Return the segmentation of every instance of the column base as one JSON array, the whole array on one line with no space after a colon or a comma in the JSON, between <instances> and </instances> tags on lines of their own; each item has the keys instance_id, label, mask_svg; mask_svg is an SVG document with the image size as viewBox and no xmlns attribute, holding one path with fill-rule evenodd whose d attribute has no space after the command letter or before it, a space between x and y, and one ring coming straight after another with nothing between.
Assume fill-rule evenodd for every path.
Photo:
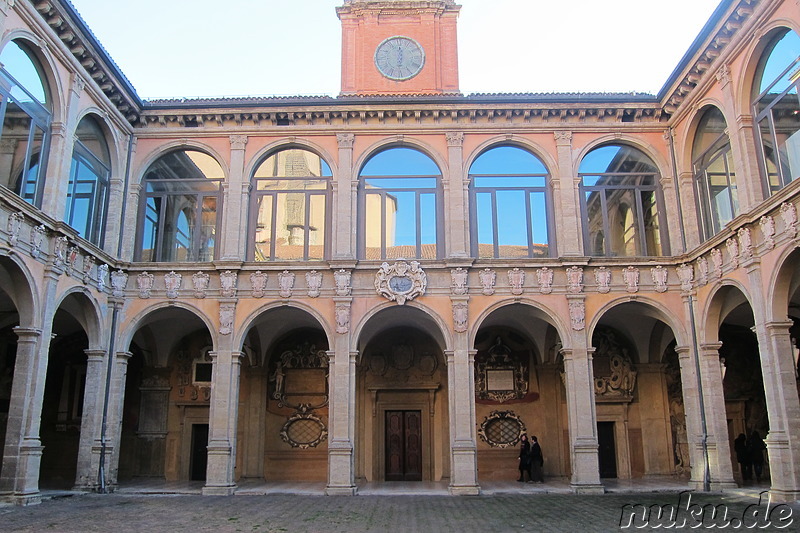
<instances>
[{"instance_id":1,"label":"column base","mask_svg":"<svg viewBox=\"0 0 800 533\"><path fill-rule=\"evenodd\" d=\"M738 484L734 481L713 481L713 479L710 483L710 492L719 492L724 490L733 489L738 489Z\"/></svg>"},{"instance_id":2,"label":"column base","mask_svg":"<svg viewBox=\"0 0 800 533\"><path fill-rule=\"evenodd\" d=\"M605 494L605 489L604 485L600 484L570 484L570 488L574 493L579 494Z\"/></svg>"},{"instance_id":3,"label":"column base","mask_svg":"<svg viewBox=\"0 0 800 533\"><path fill-rule=\"evenodd\" d=\"M204 496L232 496L235 492L237 485L232 485L228 486L203 486L201 493Z\"/></svg>"},{"instance_id":4,"label":"column base","mask_svg":"<svg viewBox=\"0 0 800 533\"><path fill-rule=\"evenodd\" d=\"M358 488L355 486L327 486L325 489L325 494L328 496L354 496L358 494Z\"/></svg>"},{"instance_id":5,"label":"column base","mask_svg":"<svg viewBox=\"0 0 800 533\"><path fill-rule=\"evenodd\" d=\"M451 485L447 488L450 494L456 496L477 496L481 494L481 490L479 485L463 485L459 486Z\"/></svg>"},{"instance_id":6,"label":"column base","mask_svg":"<svg viewBox=\"0 0 800 533\"><path fill-rule=\"evenodd\" d=\"M776 503L791 503L800 500L800 490L770 489L769 491L769 495L772 501Z\"/></svg>"},{"instance_id":7,"label":"column base","mask_svg":"<svg viewBox=\"0 0 800 533\"><path fill-rule=\"evenodd\" d=\"M26 494L15 494L0 496L0 500L9 503L21 506L36 505L40 504L42 501L41 493Z\"/></svg>"}]
</instances>

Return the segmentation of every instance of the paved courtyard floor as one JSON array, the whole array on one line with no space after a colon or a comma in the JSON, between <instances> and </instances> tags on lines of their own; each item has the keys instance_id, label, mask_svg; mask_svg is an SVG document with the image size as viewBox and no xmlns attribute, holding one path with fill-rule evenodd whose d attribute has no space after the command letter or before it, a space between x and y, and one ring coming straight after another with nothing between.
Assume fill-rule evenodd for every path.
<instances>
[{"instance_id":1,"label":"paved courtyard floor","mask_svg":"<svg viewBox=\"0 0 800 533\"><path fill-rule=\"evenodd\" d=\"M265 533L270 532L405 532L446 533L533 531L583 533L621 530L620 522L631 527L622 530L649 529L658 523L650 510L678 508L672 529L689 530L694 522L683 508L688 506L701 515L704 505L714 506L719 514L711 519L707 506L699 531L710 526L717 530L800 531L800 502L779 506L773 503L768 510L755 490L726 493L633 492L598 495L581 495L554 493L499 493L470 497L462 497L434 494L413 495L395 494L344 496L297 494L238 495L227 497L206 497L190 494L65 494L45 500L39 505L24 507L9 505L0 507L0 531L47 532L196 532L201 531ZM649 523L640 521L644 507L631 508L635 503L647 506ZM689 516L689 520L681 529L681 520ZM660 530L671 524L661 522Z\"/></svg>"}]
</instances>

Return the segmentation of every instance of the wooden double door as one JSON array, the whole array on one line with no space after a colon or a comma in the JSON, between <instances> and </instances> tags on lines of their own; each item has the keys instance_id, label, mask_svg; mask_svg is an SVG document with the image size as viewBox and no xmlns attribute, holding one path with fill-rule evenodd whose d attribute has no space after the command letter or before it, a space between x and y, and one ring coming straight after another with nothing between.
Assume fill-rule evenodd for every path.
<instances>
[{"instance_id":1,"label":"wooden double door","mask_svg":"<svg viewBox=\"0 0 800 533\"><path fill-rule=\"evenodd\" d=\"M385 415L385 481L422 481L422 423L420 410L386 410Z\"/></svg>"}]
</instances>

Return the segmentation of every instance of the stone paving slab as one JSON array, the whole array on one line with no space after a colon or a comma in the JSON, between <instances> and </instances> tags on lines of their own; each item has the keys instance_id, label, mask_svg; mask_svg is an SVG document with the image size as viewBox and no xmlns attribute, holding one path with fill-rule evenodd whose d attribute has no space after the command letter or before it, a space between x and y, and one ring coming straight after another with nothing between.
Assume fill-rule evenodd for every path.
<instances>
[{"instance_id":1,"label":"stone paving slab","mask_svg":"<svg viewBox=\"0 0 800 533\"><path fill-rule=\"evenodd\" d=\"M206 531L263 533L284 532L334 533L375 532L494 532L535 531L580 533L620 531L621 508L627 504L679 504L680 494L631 493L598 495L500 495L469 497L439 496L372 496L334 497L279 494L264 496L203 497L190 495L154 496L113 494L107 495L90 494L46 500L40 505L25 507L8 506L0 508L0 531L27 532L97 532L101 531L192 532ZM758 503L755 499L737 495L688 493L694 503L726 506L730 517L741 517L747 506ZM783 529L769 527L760 531L800 531L800 504L795 503L788 506L794 521Z\"/></svg>"}]
</instances>

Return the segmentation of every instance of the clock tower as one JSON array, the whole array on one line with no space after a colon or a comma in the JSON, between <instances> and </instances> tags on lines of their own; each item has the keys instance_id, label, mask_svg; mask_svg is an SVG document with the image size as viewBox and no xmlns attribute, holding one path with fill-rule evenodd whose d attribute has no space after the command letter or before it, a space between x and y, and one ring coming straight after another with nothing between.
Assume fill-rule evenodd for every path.
<instances>
[{"instance_id":1,"label":"clock tower","mask_svg":"<svg viewBox=\"0 0 800 533\"><path fill-rule=\"evenodd\" d=\"M458 75L456 22L461 6L455 4L455 0L345 0L344 5L336 9L342 24L342 95L364 95L459 94Z\"/></svg>"}]
</instances>

